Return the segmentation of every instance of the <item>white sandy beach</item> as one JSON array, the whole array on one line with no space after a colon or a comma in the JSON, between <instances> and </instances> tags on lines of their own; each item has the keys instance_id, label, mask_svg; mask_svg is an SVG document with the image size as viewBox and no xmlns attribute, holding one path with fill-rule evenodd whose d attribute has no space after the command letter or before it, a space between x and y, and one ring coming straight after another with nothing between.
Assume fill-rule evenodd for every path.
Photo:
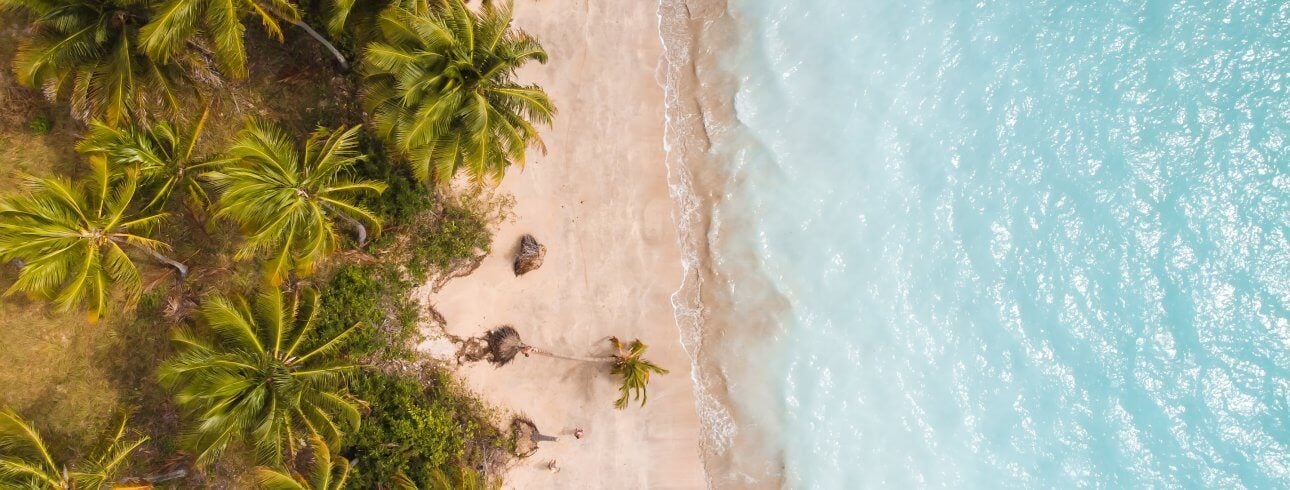
<instances>
[{"instance_id":1,"label":"white sandy beach","mask_svg":"<svg viewBox=\"0 0 1290 490\"><path fill-rule=\"evenodd\" d=\"M554 128L543 133L549 152L544 156L534 150L527 168L510 172L499 190L515 196L514 219L496 231L492 253L472 275L452 281L438 293L424 292L424 298L444 316L449 334L474 337L503 324L515 325L527 343L558 353L601 356L610 352L606 337L639 338L651 346L647 356L673 373L652 379L647 406L613 410L618 385L603 365L538 357L520 358L500 370L482 362L460 368L467 385L491 403L529 416L542 432L560 437L517 465L507 476L507 488L701 488L705 486L699 448L700 432L690 375L691 362L681 345L669 297L679 287L682 269L665 166L663 89L657 80L662 55L655 1L523 0L516 3L516 25L539 38L551 56L548 65L527 67L520 79L542 85L560 110ZM520 235L533 233L548 249L543 268L522 277L513 276L510 263ZM576 427L587 431L580 441L571 436ZM545 467L553 459L560 471L553 473Z\"/></svg>"}]
</instances>

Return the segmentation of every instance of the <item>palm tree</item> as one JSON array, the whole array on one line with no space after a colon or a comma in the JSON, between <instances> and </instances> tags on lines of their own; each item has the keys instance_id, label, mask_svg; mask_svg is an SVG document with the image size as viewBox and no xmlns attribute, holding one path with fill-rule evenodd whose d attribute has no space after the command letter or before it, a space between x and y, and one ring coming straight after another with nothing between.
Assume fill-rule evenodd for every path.
<instances>
[{"instance_id":1,"label":"palm tree","mask_svg":"<svg viewBox=\"0 0 1290 490\"><path fill-rule=\"evenodd\" d=\"M424 182L448 183L460 168L477 181L500 181L510 164L523 165L527 146L543 147L534 123L550 126L555 110L546 93L537 85L520 85L514 81L515 72L528 61L546 62L547 54L532 36L511 28L511 7L485 2L476 14L460 0L444 0L430 12L416 12L398 5L385 11L378 22L384 41L369 43L365 53L366 81L366 104L382 137L411 165L416 176Z\"/></svg>"},{"instance_id":2,"label":"palm tree","mask_svg":"<svg viewBox=\"0 0 1290 490\"><path fill-rule=\"evenodd\" d=\"M205 337L183 328L173 336L179 352L159 369L161 382L176 391L176 401L194 420L194 427L181 439L195 451L197 465L204 466L216 460L230 444L241 441L251 445L262 463L280 467L284 451L294 451L303 435L319 434L329 445L338 446L342 433L358 428L361 402L342 391L343 378L359 367L341 360L337 348L359 327L358 323L335 335L319 337L317 319L319 294L310 288L285 297L276 287L261 292L251 305L244 297L214 297L204 303L200 312L211 334Z\"/></svg>"},{"instance_id":3,"label":"palm tree","mask_svg":"<svg viewBox=\"0 0 1290 490\"><path fill-rule=\"evenodd\" d=\"M324 37L302 20L300 9L289 0L230 0L224 1L194 0L167 0L156 5L150 20L141 30L141 43L143 50L163 62L181 51L200 30L212 40L213 55L224 70L234 77L241 78L247 75L243 17L256 17L271 36L280 41L284 38L279 22L286 22L300 27L333 55L344 69L348 70L348 63L342 54Z\"/></svg>"},{"instance_id":4,"label":"palm tree","mask_svg":"<svg viewBox=\"0 0 1290 490\"><path fill-rule=\"evenodd\" d=\"M614 359L610 373L620 376L622 380L620 388L621 396L614 403L615 409L625 409L628 403L629 394L634 394L634 398L640 401L640 406L644 406L647 398L646 389L651 373L664 375L670 372L643 358L647 346L637 338L628 344L626 349L617 337L611 337L610 341L615 350Z\"/></svg>"},{"instance_id":5,"label":"palm tree","mask_svg":"<svg viewBox=\"0 0 1290 490\"><path fill-rule=\"evenodd\" d=\"M127 170L122 177L113 178L105 162L92 162L89 180L76 186L64 179L27 177L25 183L26 193L0 198L0 261L19 261L21 267L17 279L4 295L21 291L50 299L64 312L80 304L88 307L90 320L95 321L105 312L111 290L124 292L128 304L132 304L142 290L140 275L126 248L144 253L175 268L183 279L188 267L161 254L168 247L165 243L145 237L146 233L162 221L164 214L152 212L130 212L138 181L136 170Z\"/></svg>"},{"instance_id":6,"label":"palm tree","mask_svg":"<svg viewBox=\"0 0 1290 490\"><path fill-rule=\"evenodd\" d=\"M281 471L265 466L256 467L254 476L258 486L265 490L343 490L348 477L350 465L348 460L333 453L321 436L309 436L307 454L301 455L301 472L290 470Z\"/></svg>"},{"instance_id":7,"label":"palm tree","mask_svg":"<svg viewBox=\"0 0 1290 490\"><path fill-rule=\"evenodd\" d=\"M13 411L6 408L0 410L0 488L34 488L63 490L80 489L121 488L115 485L118 475L131 453L146 441L146 437L131 439L126 437L126 419L122 418L101 449L88 459L69 465L57 462L37 430ZM138 486L132 488L148 488Z\"/></svg>"},{"instance_id":8,"label":"palm tree","mask_svg":"<svg viewBox=\"0 0 1290 490\"><path fill-rule=\"evenodd\" d=\"M605 362L611 365L610 373L621 378L620 397L613 403L616 409L625 409L632 394L643 407L646 402L646 388L652 373L663 375L670 372L643 358L647 346L637 338L625 346L616 336L608 338L615 353L609 356L591 357L582 357L557 354L526 344L522 341L518 332L512 326L506 325L485 333L485 338L488 348L488 360L499 366L503 366L514 360L517 355L527 356L534 354L560 359L590 362Z\"/></svg>"},{"instance_id":9,"label":"palm tree","mask_svg":"<svg viewBox=\"0 0 1290 490\"><path fill-rule=\"evenodd\" d=\"M204 174L220 192L215 218L225 217L241 225L247 240L236 255L239 260L268 254L271 258L266 269L270 283L277 285L293 269L302 276L311 273L317 262L338 248L335 218L339 217L355 228L360 246L365 242L367 235L366 223L374 227L374 233L380 233L379 219L355 201L359 194L384 192L386 184L368 180L356 180L346 175L362 156L356 151L359 127L315 131L306 141L302 151L297 151L291 138L271 124L253 120L239 135L228 153L227 165L222 169Z\"/></svg>"},{"instance_id":10,"label":"palm tree","mask_svg":"<svg viewBox=\"0 0 1290 490\"><path fill-rule=\"evenodd\" d=\"M113 168L137 168L141 178L141 185L153 187L152 197L141 209L155 211L163 209L174 191L178 190L186 197L185 202L190 210L205 208L210 204L209 197L197 179L199 172L218 163L194 158L194 149L204 127L209 112L207 109L192 127L184 132L168 122L160 122L147 126L128 125L121 127L113 127L98 121L92 122L86 136L77 146L77 151L90 157L102 159Z\"/></svg>"},{"instance_id":11,"label":"palm tree","mask_svg":"<svg viewBox=\"0 0 1290 490\"><path fill-rule=\"evenodd\" d=\"M115 126L135 117L145 116L164 108L178 108L177 91L185 72L180 65L193 69L201 63L189 53L173 57L174 63L160 63L137 50L139 29L148 17L147 2L136 0L0 0L0 10L25 10L35 16L33 35L22 42L13 63L18 82L29 87L40 88L53 100L63 93L70 97L72 115L79 119L101 118L108 125Z\"/></svg>"}]
</instances>

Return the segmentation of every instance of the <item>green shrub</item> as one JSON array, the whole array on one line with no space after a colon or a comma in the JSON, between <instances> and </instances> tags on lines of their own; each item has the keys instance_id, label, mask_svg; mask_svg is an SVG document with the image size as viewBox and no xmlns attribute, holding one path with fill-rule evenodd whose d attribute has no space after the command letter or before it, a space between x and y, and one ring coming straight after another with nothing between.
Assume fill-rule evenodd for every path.
<instances>
[{"instance_id":1,"label":"green shrub","mask_svg":"<svg viewBox=\"0 0 1290 490\"><path fill-rule=\"evenodd\" d=\"M488 420L485 408L461 389L446 372L435 370L426 388L416 378L369 372L350 384L354 394L369 403L371 411L364 419L358 433L348 436L343 454L352 461L358 461L348 481L353 488L377 488L401 471L421 488L428 488L435 472L450 472L462 467L472 467L481 452L470 449L491 445L501 447L502 435Z\"/></svg>"},{"instance_id":2,"label":"green shrub","mask_svg":"<svg viewBox=\"0 0 1290 490\"><path fill-rule=\"evenodd\" d=\"M29 123L29 127L31 131L38 135L45 135L50 133L53 128L53 120L47 115L41 114L33 118Z\"/></svg>"},{"instance_id":3,"label":"green shrub","mask_svg":"<svg viewBox=\"0 0 1290 490\"><path fill-rule=\"evenodd\" d=\"M475 212L463 206L448 205L427 232L416 234L417 242L411 249L411 256L405 265L410 275L418 282L424 282L431 271L444 271L451 270L464 261L473 260L479 252L489 253L492 236L485 220Z\"/></svg>"},{"instance_id":4,"label":"green shrub","mask_svg":"<svg viewBox=\"0 0 1290 490\"><path fill-rule=\"evenodd\" d=\"M381 149L379 143L369 140L365 136L362 146L366 157L356 168L361 177L385 182L388 186L385 192L377 196L365 196L359 202L382 219L386 227L392 227L412 221L419 215L431 208L434 202L432 191L424 185L417 182L406 165L391 161Z\"/></svg>"},{"instance_id":5,"label":"green shrub","mask_svg":"<svg viewBox=\"0 0 1290 490\"><path fill-rule=\"evenodd\" d=\"M374 357L387 359L406 356L410 342L417 333L418 312L409 295L412 285L402 280L392 267L379 264L360 265L347 264L334 273L324 288L319 311L319 336L334 335L359 322L365 325L350 336L345 350L355 358L364 359Z\"/></svg>"}]
</instances>

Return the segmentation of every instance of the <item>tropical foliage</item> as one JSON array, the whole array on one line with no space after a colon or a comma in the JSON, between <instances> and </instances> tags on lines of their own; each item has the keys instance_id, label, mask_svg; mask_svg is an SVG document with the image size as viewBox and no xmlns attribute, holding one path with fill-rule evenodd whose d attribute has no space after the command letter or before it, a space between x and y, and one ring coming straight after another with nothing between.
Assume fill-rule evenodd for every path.
<instances>
[{"instance_id":1,"label":"tropical foliage","mask_svg":"<svg viewBox=\"0 0 1290 490\"><path fill-rule=\"evenodd\" d=\"M468 391L458 385L449 372L433 371L404 377L374 371L353 381L354 393L370 403L371 411L364 419L362 427L346 440L345 455L362 464L356 465L349 481L353 488L382 488L400 473L417 488L437 488L433 483L446 474L451 477L460 466L479 461L480 455L466 452L473 445L504 445L502 432L493 425L479 401L471 398Z\"/></svg>"},{"instance_id":2,"label":"tropical foliage","mask_svg":"<svg viewBox=\"0 0 1290 490\"><path fill-rule=\"evenodd\" d=\"M99 449L88 458L71 464L56 461L40 434L31 424L9 409L0 409L0 488L21 488L66 490L75 489L94 489L105 488L117 482L121 470L130 456L147 438L127 438L126 421L123 417Z\"/></svg>"},{"instance_id":3,"label":"tropical foliage","mask_svg":"<svg viewBox=\"0 0 1290 490\"><path fill-rule=\"evenodd\" d=\"M285 0L236 0L216 2L204 0L167 0L156 5L147 24L140 30L140 47L153 58L165 61L186 49L186 45L200 32L210 39L213 55L223 70L232 76L240 78L246 75L246 56L244 42L245 26L241 20L245 17L255 17L261 22L267 32L278 40L282 39L281 20L299 20L300 14L295 5Z\"/></svg>"},{"instance_id":4,"label":"tropical foliage","mask_svg":"<svg viewBox=\"0 0 1290 490\"><path fill-rule=\"evenodd\" d=\"M614 403L616 409L625 409L629 402L629 396L634 395L634 399L639 400L641 406L645 405L647 399L646 388L652 373L665 374L670 372L643 358L647 346L637 338L625 346L617 337L611 337L610 341L615 351L611 373L621 377L620 396Z\"/></svg>"},{"instance_id":5,"label":"tropical foliage","mask_svg":"<svg viewBox=\"0 0 1290 490\"><path fill-rule=\"evenodd\" d=\"M209 474L205 470L230 452L254 456L254 483L272 489L409 488L499 488L498 476L480 468L508 443L491 421L489 409L456 383L450 372L412 354L424 313L410 292L434 273L441 275L489 251L491 217L439 201L422 183L448 184L459 172L477 181L499 182L510 165L523 165L528 148L543 148L536 126L550 125L555 109L541 88L516 82L518 68L548 58L536 40L511 26L511 5L486 0L473 10L462 0L0 0L0 13L19 12L30 21L12 64L18 82L70 103L72 115L87 125L59 132L47 114L19 114L45 142L84 133L76 148L90 163L72 179L23 177L21 191L0 197L0 262L5 279L14 278L4 295L22 293L51 300L60 310L84 309L95 322L118 300L140 309L136 319L113 331L111 370L110 382L140 385L115 391L157 442L144 450L122 419L98 451L70 451L91 457L64 463L29 422L0 409L0 488L120 489L123 482L187 479L180 487L224 486L245 459L230 458ZM363 99L387 151L363 154L360 127L319 128L303 139L263 120L251 120L221 155L207 158L198 147L204 130L219 139L225 113L274 112L297 121L355 121L360 108L333 100L286 115L277 94L250 84L234 86L228 99L194 100L191 87L219 83L215 69L236 77L247 75L250 22L281 42L285 23L299 27L323 44L347 68L345 56L303 21L321 14L332 37L364 46L365 70L347 80L327 74L302 96L312 97L364 81ZM202 235L215 237L226 222L239 227L238 260L262 259L270 287L250 296L234 292L244 285L236 265L220 268L221 238L195 248L185 221L164 232L212 270L184 281L188 267L162 254L171 248L158 238L175 199L195 215L209 209L214 220ZM296 282L285 291L278 287L288 276L307 276L339 248L351 228L359 246L381 233L383 219L400 232L373 245L377 253L343 261L321 279L327 295ZM625 374L641 397L650 372L665 372L619 346L614 370ZM146 287L136 260L145 255L179 270L178 287ZM172 332L173 350L138 344L140 334L154 339L157 326L185 321L194 310L200 314ZM410 370L356 377L358 362L391 363ZM126 468L166 468L147 480L120 478ZM522 344L512 329L515 353L551 355ZM215 109L199 114L183 110L209 104Z\"/></svg>"},{"instance_id":6,"label":"tropical foliage","mask_svg":"<svg viewBox=\"0 0 1290 490\"><path fill-rule=\"evenodd\" d=\"M109 171L106 161L92 161L90 177L76 186L66 179L27 177L24 184L26 193L0 198L0 260L22 262L18 277L5 294L24 292L52 300L63 311L79 306L87 307L91 320L96 320L107 310L111 292L119 291L131 305L142 290L140 275L135 264L126 252L127 248L146 253L177 268L181 276L187 272L186 266L160 255L169 246L146 235L166 217L163 213L133 211L132 206L138 187L138 171L131 168L118 177Z\"/></svg>"},{"instance_id":7,"label":"tropical foliage","mask_svg":"<svg viewBox=\"0 0 1290 490\"><path fill-rule=\"evenodd\" d=\"M151 20L141 29L140 40L143 50L156 59L167 60L184 50L193 37L201 33L211 41L213 55L222 69L234 77L241 78L247 75L244 35L246 29L242 19L249 17L259 20L268 34L279 41L283 39L282 22L300 26L321 43L347 68L346 60L328 41L303 22L300 9L289 0L230 0L224 1L194 0L164 0L154 9Z\"/></svg>"},{"instance_id":8,"label":"tropical foliage","mask_svg":"<svg viewBox=\"0 0 1290 490\"><path fill-rule=\"evenodd\" d=\"M286 297L275 287L261 292L252 304L241 297L216 296L205 301L200 311L210 333L204 336L183 328L174 337L179 353L160 368L161 382L175 390L177 403L194 419L195 426L185 439L200 465L210 464L233 443L241 440L253 448L260 462L280 467L284 454L316 433L332 446L337 446L342 435L359 427L361 402L345 393L342 381L359 366L342 361L338 349L359 324L330 337L315 336L318 292L308 289Z\"/></svg>"},{"instance_id":9,"label":"tropical foliage","mask_svg":"<svg viewBox=\"0 0 1290 490\"><path fill-rule=\"evenodd\" d=\"M178 108L178 90L188 74L202 71L204 63L200 56L178 51L166 63L155 60L138 51L139 32L149 15L147 0L0 0L0 9L24 10L35 16L33 34L21 44L13 65L19 82L30 87L41 88L51 99L61 95L69 97L73 116L83 120L100 117L107 125L114 126L167 109Z\"/></svg>"},{"instance_id":10,"label":"tropical foliage","mask_svg":"<svg viewBox=\"0 0 1290 490\"><path fill-rule=\"evenodd\" d=\"M338 249L339 238L336 229L336 218L346 221L356 228L360 245L365 241L367 233L365 223L379 233L380 221L356 200L361 194L380 194L386 187L385 183L353 179L348 173L361 156L356 150L359 127L315 131L299 151L290 137L273 125L262 121L252 121L239 135L228 153L227 165L222 169L204 174L220 192L215 218L228 218L240 225L247 238L236 258L243 259L259 256L269 256L266 272L271 283L277 285L293 270L300 275L310 275L318 261Z\"/></svg>"},{"instance_id":11,"label":"tropical foliage","mask_svg":"<svg viewBox=\"0 0 1290 490\"><path fill-rule=\"evenodd\" d=\"M298 457L302 460L298 470L277 470L264 466L257 467L255 471L255 480L260 487L265 490L344 490L350 469L349 461L333 452L321 437L315 435L308 438L307 452Z\"/></svg>"},{"instance_id":12,"label":"tropical foliage","mask_svg":"<svg viewBox=\"0 0 1290 490\"><path fill-rule=\"evenodd\" d=\"M528 146L543 146L534 124L550 125L555 110L545 91L535 85L521 85L514 80L516 71L528 61L546 62L547 55L535 38L511 27L511 7L486 1L475 13L460 0L443 0L436 9L425 11L395 5L380 15L379 26L383 40L370 43L365 50L366 105L373 115L377 131L394 150L411 164L415 175L423 181L447 184L458 170L463 170L476 181L499 181L511 164L523 165Z\"/></svg>"},{"instance_id":13,"label":"tropical foliage","mask_svg":"<svg viewBox=\"0 0 1290 490\"><path fill-rule=\"evenodd\" d=\"M129 125L115 127L96 121L91 123L87 134L77 147L78 151L94 159L102 159L112 168L133 168L139 173L141 186L150 188L151 197L142 209L155 211L163 208L175 191L182 193L189 208L201 209L209 205L209 197L197 178L200 172L217 163L194 158L193 153L210 111L204 111L192 127L182 131L169 122L160 122L144 127Z\"/></svg>"}]
</instances>

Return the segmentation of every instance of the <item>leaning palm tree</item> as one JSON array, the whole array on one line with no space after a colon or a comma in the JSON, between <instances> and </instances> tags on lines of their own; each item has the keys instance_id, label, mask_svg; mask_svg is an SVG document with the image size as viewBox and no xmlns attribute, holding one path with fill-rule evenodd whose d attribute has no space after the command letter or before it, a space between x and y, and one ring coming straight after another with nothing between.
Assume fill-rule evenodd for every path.
<instances>
[{"instance_id":1,"label":"leaning palm tree","mask_svg":"<svg viewBox=\"0 0 1290 490\"><path fill-rule=\"evenodd\" d=\"M476 181L500 181L510 164L523 165L527 146L543 147L534 123L550 126L555 110L546 93L537 85L520 85L514 80L516 71L528 61L546 62L547 55L535 38L511 27L511 7L485 2L476 14L460 0L441 0L431 12L419 12L397 5L385 11L378 20L383 40L370 43L365 50L366 105L373 115L377 130L398 155L410 163L415 175L424 182L448 183L458 170L463 170Z\"/></svg>"},{"instance_id":2,"label":"leaning palm tree","mask_svg":"<svg viewBox=\"0 0 1290 490\"><path fill-rule=\"evenodd\" d=\"M72 115L79 119L101 118L106 124L115 126L133 118L149 115L163 109L178 107L177 92L186 73L200 65L198 58L188 53L176 53L171 63L161 63L138 52L138 31L148 17L147 2L136 0L0 0L0 10L10 9L29 11L35 18L32 37L23 40L13 64L18 81L27 87L41 88L52 100L62 94L69 96Z\"/></svg>"},{"instance_id":3,"label":"leaning palm tree","mask_svg":"<svg viewBox=\"0 0 1290 490\"><path fill-rule=\"evenodd\" d=\"M620 392L621 396L613 403L616 409L625 409L633 394L643 407L647 399L646 390L651 374L666 374L670 372L643 358L647 346L637 338L625 346L616 336L608 338L615 352L610 356L589 357L571 356L553 353L524 343L515 329L507 324L486 333L484 338L488 349L488 360L498 366L503 366L513 361L519 354L527 357L532 354L559 359L590 362L605 362L611 365L610 373L621 378Z\"/></svg>"},{"instance_id":4,"label":"leaning palm tree","mask_svg":"<svg viewBox=\"0 0 1290 490\"><path fill-rule=\"evenodd\" d=\"M20 291L52 300L63 312L79 305L87 307L91 321L95 321L106 311L111 291L123 292L128 304L134 304L142 289L139 272L126 250L141 252L174 267L183 278L187 272L186 266L163 255L161 251L170 248L164 243L146 236L166 215L154 212L131 212L138 180L136 170L127 170L122 177L114 178L106 163L92 161L89 179L76 185L64 179L27 177L25 183L26 193L0 198L0 260L19 262L21 267L17 279L4 294L9 295Z\"/></svg>"},{"instance_id":5,"label":"leaning palm tree","mask_svg":"<svg viewBox=\"0 0 1290 490\"><path fill-rule=\"evenodd\" d=\"M283 39L281 21L298 26L327 49L345 70L349 63L336 47L302 20L300 9L289 0L166 0L157 4L148 23L141 30L141 44L144 51L157 59L166 60L185 49L188 43L200 32L211 40L212 53L223 70L238 79L247 75L243 17L253 17L259 20L270 35L279 41Z\"/></svg>"},{"instance_id":6,"label":"leaning palm tree","mask_svg":"<svg viewBox=\"0 0 1290 490\"><path fill-rule=\"evenodd\" d=\"M300 469L278 470L265 466L255 468L254 476L258 486L265 490L343 490L351 467L348 460L334 453L320 436L309 436L307 452L298 456Z\"/></svg>"},{"instance_id":7,"label":"leaning palm tree","mask_svg":"<svg viewBox=\"0 0 1290 490\"><path fill-rule=\"evenodd\" d=\"M349 335L360 327L356 324L338 334L320 337L317 328L319 294L310 288L285 297L276 287L261 292L251 304L242 297L215 297L206 301L200 311L210 334L202 336L185 329L174 335L179 352L159 369L161 382L175 391L178 404L193 418L194 427L181 439L195 452L197 465L204 466L216 460L231 443L244 442L253 448L260 462L276 467L283 463L284 450L289 453L314 433L336 447L343 433L358 428L361 402L348 395L342 388L344 378L359 367L343 360L337 351Z\"/></svg>"},{"instance_id":8,"label":"leaning palm tree","mask_svg":"<svg viewBox=\"0 0 1290 490\"><path fill-rule=\"evenodd\" d=\"M9 409L0 409L0 488L21 488L66 490L81 489L124 488L116 485L119 472L126 463L131 453L147 440L147 438L127 438L126 419L122 418L101 449L88 459L71 464L57 462L38 431L28 422ZM145 485L130 488L149 488Z\"/></svg>"},{"instance_id":9,"label":"leaning palm tree","mask_svg":"<svg viewBox=\"0 0 1290 490\"><path fill-rule=\"evenodd\" d=\"M204 127L209 111L203 112L192 127L182 130L169 122L160 122L147 126L128 125L115 128L99 121L92 122L87 134L75 149L93 159L101 159L114 168L137 168L143 185L151 188L151 197L141 209L154 211L164 208L172 194L177 190L183 195L190 210L204 208L210 204L208 195L197 179L198 173L218 163L194 157L194 149Z\"/></svg>"},{"instance_id":10,"label":"leaning palm tree","mask_svg":"<svg viewBox=\"0 0 1290 490\"><path fill-rule=\"evenodd\" d=\"M228 152L225 168L204 174L220 192L215 218L227 218L239 224L247 238L236 256L239 260L268 255L267 275L271 283L277 285L292 270L301 275L311 274L317 262L337 249L339 240L335 229L337 217L355 228L360 247L367 238L366 222L379 234L380 221L355 200L362 193L382 193L386 184L368 180L356 180L347 175L362 156L356 150L359 127L315 131L298 152L291 138L271 124L253 120L240 134Z\"/></svg>"}]
</instances>

